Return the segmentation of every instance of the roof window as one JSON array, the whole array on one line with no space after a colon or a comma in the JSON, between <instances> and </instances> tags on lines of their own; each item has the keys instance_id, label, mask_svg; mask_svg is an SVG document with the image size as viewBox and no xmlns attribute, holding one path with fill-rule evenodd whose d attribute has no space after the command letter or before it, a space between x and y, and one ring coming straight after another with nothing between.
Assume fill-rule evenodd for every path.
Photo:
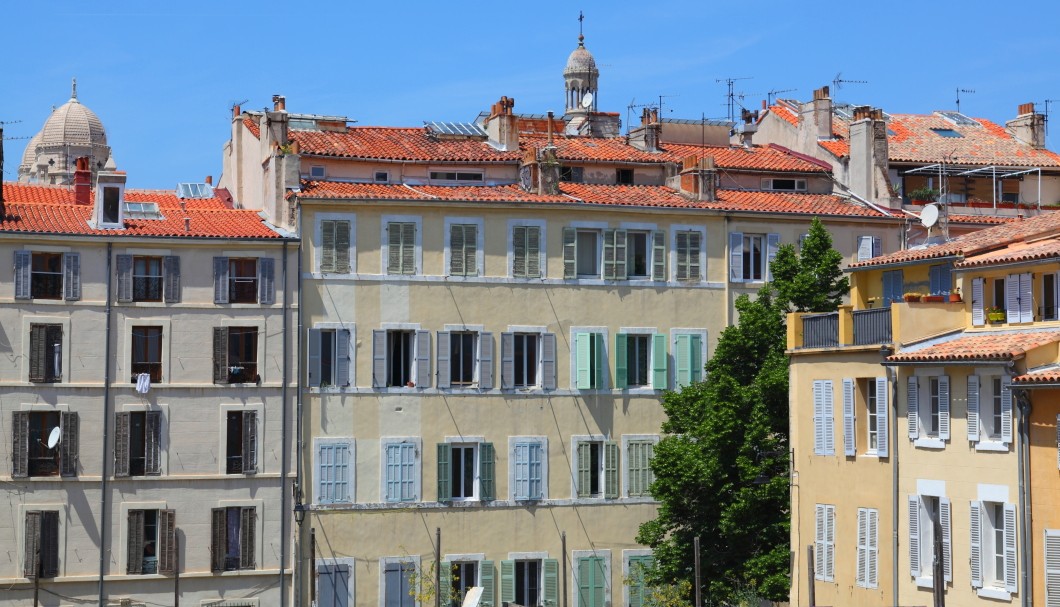
<instances>
[{"instance_id":1,"label":"roof window","mask_svg":"<svg viewBox=\"0 0 1060 607\"><path fill-rule=\"evenodd\" d=\"M159 209L159 205L155 202L124 202L124 209L125 219L149 219L156 220L164 218Z\"/></svg>"},{"instance_id":2,"label":"roof window","mask_svg":"<svg viewBox=\"0 0 1060 607\"><path fill-rule=\"evenodd\" d=\"M177 194L179 198L188 199L207 199L213 197L213 189L209 184L203 183L179 183L177 187Z\"/></svg>"},{"instance_id":3,"label":"roof window","mask_svg":"<svg viewBox=\"0 0 1060 607\"><path fill-rule=\"evenodd\" d=\"M950 138L961 138L964 136L962 134L953 129L943 128L932 128L931 130L941 137Z\"/></svg>"}]
</instances>

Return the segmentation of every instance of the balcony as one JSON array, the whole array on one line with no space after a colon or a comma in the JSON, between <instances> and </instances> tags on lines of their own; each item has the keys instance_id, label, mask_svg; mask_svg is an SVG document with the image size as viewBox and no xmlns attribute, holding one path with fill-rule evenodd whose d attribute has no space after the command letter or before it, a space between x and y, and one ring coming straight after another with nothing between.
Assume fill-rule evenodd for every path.
<instances>
[{"instance_id":1,"label":"balcony","mask_svg":"<svg viewBox=\"0 0 1060 607\"><path fill-rule=\"evenodd\" d=\"M793 350L819 348L867 347L891 344L908 344L959 329L970 323L969 309L964 302L939 302L915 303L895 302L888 308L853 310L851 305L841 306L838 312L826 313L793 313L788 315L788 348Z\"/></svg>"},{"instance_id":2,"label":"balcony","mask_svg":"<svg viewBox=\"0 0 1060 607\"><path fill-rule=\"evenodd\" d=\"M864 345L887 344L892 342L892 315L890 307L885 308L851 311L853 328L854 345Z\"/></svg>"},{"instance_id":3,"label":"balcony","mask_svg":"<svg viewBox=\"0 0 1060 607\"><path fill-rule=\"evenodd\" d=\"M832 313L810 314L802 315L803 341L803 347L810 348L816 348L839 347L839 312Z\"/></svg>"}]
</instances>

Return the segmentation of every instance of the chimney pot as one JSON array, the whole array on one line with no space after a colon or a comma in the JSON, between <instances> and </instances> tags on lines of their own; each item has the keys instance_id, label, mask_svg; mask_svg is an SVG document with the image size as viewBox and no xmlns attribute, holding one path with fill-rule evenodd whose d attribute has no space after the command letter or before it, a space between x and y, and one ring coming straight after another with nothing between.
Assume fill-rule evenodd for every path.
<instances>
[{"instance_id":1,"label":"chimney pot","mask_svg":"<svg viewBox=\"0 0 1060 607\"><path fill-rule=\"evenodd\" d=\"M185 233L191 232L190 231L190 225L191 221L190 217L185 217L184 220L184 229Z\"/></svg>"},{"instance_id":2,"label":"chimney pot","mask_svg":"<svg viewBox=\"0 0 1060 607\"><path fill-rule=\"evenodd\" d=\"M273 95L274 111L285 111L285 97L277 94L278 95Z\"/></svg>"},{"instance_id":3,"label":"chimney pot","mask_svg":"<svg viewBox=\"0 0 1060 607\"><path fill-rule=\"evenodd\" d=\"M74 183L75 199L76 205L89 205L91 192L91 171L88 157L77 157L75 165Z\"/></svg>"},{"instance_id":4,"label":"chimney pot","mask_svg":"<svg viewBox=\"0 0 1060 607\"><path fill-rule=\"evenodd\" d=\"M233 118L238 118L241 114L241 105L237 104L233 106Z\"/></svg>"},{"instance_id":5,"label":"chimney pot","mask_svg":"<svg viewBox=\"0 0 1060 607\"><path fill-rule=\"evenodd\" d=\"M213 179L212 175L207 175L205 178L205 183L208 185L212 185L212 179Z\"/></svg>"}]
</instances>

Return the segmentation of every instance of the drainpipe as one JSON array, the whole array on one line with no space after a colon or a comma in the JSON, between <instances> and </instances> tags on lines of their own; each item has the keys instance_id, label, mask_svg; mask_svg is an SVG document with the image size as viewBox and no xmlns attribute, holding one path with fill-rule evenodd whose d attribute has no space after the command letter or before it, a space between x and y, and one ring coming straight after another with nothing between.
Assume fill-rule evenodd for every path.
<instances>
[{"instance_id":1,"label":"drainpipe","mask_svg":"<svg viewBox=\"0 0 1060 607\"><path fill-rule=\"evenodd\" d=\"M280 606L285 607L287 603L287 598L285 586L285 574L289 528L288 494L287 487L289 466L288 429L288 373L290 361L289 354L288 328L289 294L287 273L288 261L288 243L286 238L283 243L282 256L282 269L281 273L283 288L282 350L283 354L281 398L282 417L281 428L282 443L281 448L281 520L280 543L281 541L279 576L280 598Z\"/></svg>"},{"instance_id":2,"label":"drainpipe","mask_svg":"<svg viewBox=\"0 0 1060 607\"><path fill-rule=\"evenodd\" d=\"M101 467L100 536L100 555L98 589L98 599L100 605L105 605L105 578L107 561L108 531L108 443L110 414L111 352L112 280L112 243L108 242L106 268L107 279L105 313L105 353L103 409L103 431Z\"/></svg>"},{"instance_id":3,"label":"drainpipe","mask_svg":"<svg viewBox=\"0 0 1060 607\"><path fill-rule=\"evenodd\" d=\"M721 267L726 268L723 279L726 306L725 307L725 327L732 325L732 316L731 309L733 304L731 295L730 278L729 274L732 270L729 267L729 260L731 256L729 231L730 233L730 217L727 213L724 217L724 229L723 236L725 244L725 256Z\"/></svg>"},{"instance_id":4,"label":"drainpipe","mask_svg":"<svg viewBox=\"0 0 1060 607\"><path fill-rule=\"evenodd\" d=\"M891 386L891 404L888 415L890 419L889 427L890 433L889 439L891 442L889 456L891 460L892 476L892 591L893 606L897 607L900 605L898 593L899 579L898 552L899 548L899 491L898 487L899 475L899 467L897 422L898 385L896 368L892 365L884 365L888 381ZM888 356L893 349L886 347L881 350L884 356Z\"/></svg>"},{"instance_id":5,"label":"drainpipe","mask_svg":"<svg viewBox=\"0 0 1060 607\"><path fill-rule=\"evenodd\" d=\"M1024 549L1020 551L1021 569L1021 581L1020 585L1021 605L1028 607L1032 604L1030 538L1031 520L1031 501L1029 447L1029 439L1031 403L1026 390L1013 391L1013 396L1016 400L1018 413L1017 424L1018 433L1017 440L1018 490L1019 509L1021 513L1019 520L1020 543ZM1011 377L1015 375L1013 362L1009 362L1005 372Z\"/></svg>"},{"instance_id":6,"label":"drainpipe","mask_svg":"<svg viewBox=\"0 0 1060 607\"><path fill-rule=\"evenodd\" d=\"M298 372L296 380L296 411L295 418L297 439L295 452L296 470L295 491L298 503L302 503L303 473L303 465L302 461L304 445L303 432L303 374ZM299 239L297 262L297 299L299 306L296 311L297 319L296 323L295 350L298 354L300 363L303 324L301 310L301 304L303 285L303 242ZM300 522L297 529L297 540L294 547L295 551L294 573L295 577L295 605L300 605L302 600L302 589L304 582L304 570L302 563L303 528ZM298 209L297 228L301 235L302 217L302 211L300 203ZM315 572L315 562L310 563ZM315 553L312 557L315 561Z\"/></svg>"}]
</instances>

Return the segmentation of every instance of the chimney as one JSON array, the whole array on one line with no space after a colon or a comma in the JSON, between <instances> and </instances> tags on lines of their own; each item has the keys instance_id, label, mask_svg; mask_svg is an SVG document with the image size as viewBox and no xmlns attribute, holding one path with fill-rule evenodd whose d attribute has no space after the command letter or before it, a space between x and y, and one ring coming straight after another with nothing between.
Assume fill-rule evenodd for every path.
<instances>
[{"instance_id":1,"label":"chimney","mask_svg":"<svg viewBox=\"0 0 1060 607\"><path fill-rule=\"evenodd\" d=\"M749 149L752 145L753 136L757 129L758 111L752 112L743 108L741 112L741 123L736 128L742 146Z\"/></svg>"},{"instance_id":2,"label":"chimney","mask_svg":"<svg viewBox=\"0 0 1060 607\"><path fill-rule=\"evenodd\" d=\"M185 233L189 233L190 231L191 218L189 217L185 217L184 220L184 229Z\"/></svg>"},{"instance_id":3,"label":"chimney","mask_svg":"<svg viewBox=\"0 0 1060 607\"><path fill-rule=\"evenodd\" d=\"M212 175L207 175L204 180L207 185L211 185L212 186L213 179Z\"/></svg>"},{"instance_id":4,"label":"chimney","mask_svg":"<svg viewBox=\"0 0 1060 607\"><path fill-rule=\"evenodd\" d=\"M875 203L890 207L891 201L888 172L889 166L889 145L887 137L887 126L882 109L865 106L858 106L853 109L853 120L850 125L849 138L849 187L853 193Z\"/></svg>"},{"instance_id":5,"label":"chimney","mask_svg":"<svg viewBox=\"0 0 1060 607\"><path fill-rule=\"evenodd\" d=\"M74 177L75 204L79 205L89 205L91 202L90 198L92 177L88 156L76 158L76 167Z\"/></svg>"},{"instance_id":6,"label":"chimney","mask_svg":"<svg viewBox=\"0 0 1060 607\"><path fill-rule=\"evenodd\" d=\"M833 114L829 86L824 86L814 91L813 96L813 113L817 136L818 139L829 139L833 138L832 125Z\"/></svg>"},{"instance_id":7,"label":"chimney","mask_svg":"<svg viewBox=\"0 0 1060 607\"><path fill-rule=\"evenodd\" d=\"M683 193L691 195L695 200L711 202L716 201L716 174L715 161L713 156L698 157L693 154L684 158L682 162L682 169L680 173L680 188Z\"/></svg>"},{"instance_id":8,"label":"chimney","mask_svg":"<svg viewBox=\"0 0 1060 607\"><path fill-rule=\"evenodd\" d=\"M238 103L232 107L233 113L233 119L238 119L241 115L241 107Z\"/></svg>"},{"instance_id":9,"label":"chimney","mask_svg":"<svg viewBox=\"0 0 1060 607\"><path fill-rule=\"evenodd\" d=\"M274 111L279 112L286 111L285 106L285 97L281 95L275 94L272 98L274 105Z\"/></svg>"},{"instance_id":10,"label":"chimney","mask_svg":"<svg viewBox=\"0 0 1060 607\"><path fill-rule=\"evenodd\" d=\"M642 109L641 126L630 131L628 135L628 141L630 145L642 151L656 153L660 151L659 145L661 141L662 129L661 123L658 118L658 109L647 107Z\"/></svg>"},{"instance_id":11,"label":"chimney","mask_svg":"<svg viewBox=\"0 0 1060 607\"><path fill-rule=\"evenodd\" d=\"M512 112L515 103L514 99L502 96L499 101L491 106L490 116L486 119L486 127L489 143L501 151L513 151L519 148L519 135L517 118Z\"/></svg>"},{"instance_id":12,"label":"chimney","mask_svg":"<svg viewBox=\"0 0 1060 607\"><path fill-rule=\"evenodd\" d=\"M1045 145L1045 118L1043 114L1035 112L1034 103L1025 103L1018 106L1018 114L1016 118L1006 123L1006 129L1011 135L1022 143L1030 146L1035 149L1043 149Z\"/></svg>"}]
</instances>

